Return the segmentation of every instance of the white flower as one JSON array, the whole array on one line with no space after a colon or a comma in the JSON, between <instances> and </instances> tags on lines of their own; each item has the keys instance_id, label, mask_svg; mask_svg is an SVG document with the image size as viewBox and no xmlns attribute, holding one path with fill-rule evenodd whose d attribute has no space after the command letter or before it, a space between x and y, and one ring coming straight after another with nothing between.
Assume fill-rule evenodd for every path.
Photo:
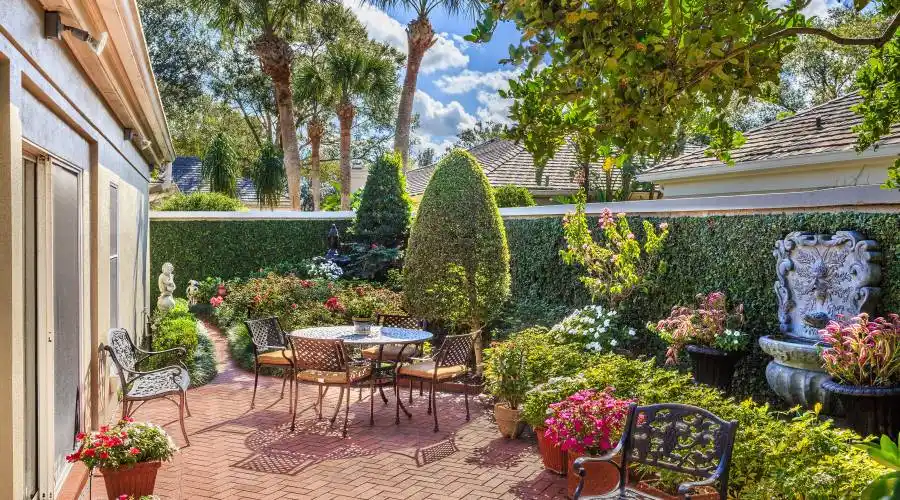
<instances>
[{"instance_id":1,"label":"white flower","mask_svg":"<svg viewBox=\"0 0 900 500\"><path fill-rule=\"evenodd\" d=\"M636 334L636 332L634 328L629 328L628 333L629 336L635 336Z\"/></svg>"},{"instance_id":2,"label":"white flower","mask_svg":"<svg viewBox=\"0 0 900 500\"><path fill-rule=\"evenodd\" d=\"M593 336L595 339L599 339L600 338L600 334L597 332L595 332Z\"/></svg>"},{"instance_id":3,"label":"white flower","mask_svg":"<svg viewBox=\"0 0 900 500\"><path fill-rule=\"evenodd\" d=\"M615 339L611 339L610 341L610 345L613 347L617 346L618 344L617 340Z\"/></svg>"},{"instance_id":4,"label":"white flower","mask_svg":"<svg viewBox=\"0 0 900 500\"><path fill-rule=\"evenodd\" d=\"M615 316L617 315L617 311L615 310L613 310L609 312L610 317L611 316Z\"/></svg>"},{"instance_id":5,"label":"white flower","mask_svg":"<svg viewBox=\"0 0 900 500\"><path fill-rule=\"evenodd\" d=\"M606 319L603 324L604 326L605 327L609 327L611 322L610 319Z\"/></svg>"},{"instance_id":6,"label":"white flower","mask_svg":"<svg viewBox=\"0 0 900 500\"><path fill-rule=\"evenodd\" d=\"M601 327L599 331L601 332L599 333L606 333L607 329L608 328L602 327Z\"/></svg>"}]
</instances>

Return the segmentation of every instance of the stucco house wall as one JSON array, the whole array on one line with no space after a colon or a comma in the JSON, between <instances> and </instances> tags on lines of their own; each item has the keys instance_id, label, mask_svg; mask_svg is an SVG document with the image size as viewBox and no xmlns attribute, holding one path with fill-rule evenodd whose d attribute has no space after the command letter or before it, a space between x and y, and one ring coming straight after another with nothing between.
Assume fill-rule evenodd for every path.
<instances>
[{"instance_id":1,"label":"stucco house wall","mask_svg":"<svg viewBox=\"0 0 900 500\"><path fill-rule=\"evenodd\" d=\"M69 469L59 463L61 451L52 437L62 431L54 420L54 375L70 368L54 361L54 325L57 303L78 296L78 324L71 327L78 345L70 360L77 360L77 426L83 430L94 429L111 418L116 410L116 388L105 360L97 352L111 326L121 326L140 333L150 303L147 285L148 188L151 166L170 162L174 156L152 72L134 0L111 2L96 0L0 0L0 269L0 372L0 498L31 498L37 487L37 498L57 497ZM63 168L77 179L75 247L78 253L77 286L64 287L54 281L54 209L53 174ZM109 33L109 43L99 55L66 33L62 40L44 39L44 10L61 11L64 23L88 30L91 34ZM26 262L36 262L34 287L36 327L26 329ZM25 360L26 339L34 344L37 386L26 385ZM26 178L35 180L35 222L26 227ZM26 395L33 395L36 405L37 433L25 423L36 417L25 405ZM118 278L113 283L111 243L118 241ZM116 209L118 225L111 227L111 203ZM26 235L35 241L36 250L27 252ZM132 129L137 137L127 139L124 128ZM117 325L112 325L114 310L118 311Z\"/></svg>"}]
</instances>

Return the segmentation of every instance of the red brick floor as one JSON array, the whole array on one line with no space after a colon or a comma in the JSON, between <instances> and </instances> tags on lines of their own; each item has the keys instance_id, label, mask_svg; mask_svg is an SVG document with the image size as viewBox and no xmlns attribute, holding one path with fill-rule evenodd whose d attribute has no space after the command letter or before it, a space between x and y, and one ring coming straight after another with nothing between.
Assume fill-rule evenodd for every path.
<instances>
[{"instance_id":1,"label":"red brick floor","mask_svg":"<svg viewBox=\"0 0 900 500\"><path fill-rule=\"evenodd\" d=\"M384 405L376 393L375 427L369 427L369 399L358 400L355 389L351 397L350 420L347 439L340 438L341 413L334 429L329 429L327 414L335 408L338 390L331 389L326 399L324 421L318 421L312 408L317 390L312 386L301 386L296 431L291 433L287 394L280 400L280 379L261 377L255 409L249 410L254 376L235 367L227 358L224 336L214 332L220 364L218 377L211 383L187 393L192 416L185 420L192 445L183 448L172 461L161 468L155 492L164 499L451 499L510 498L541 499L564 498L565 480L542 469L534 440L508 440L501 438L484 403L472 402L472 420L466 423L462 395L439 394L440 433L433 433L431 417L426 414L427 400L415 391L410 420L401 413L401 425L394 425L394 404ZM181 447L184 443L177 419L177 407L166 400L151 401L137 411L136 419L161 423ZM91 499L104 499L102 476L93 478ZM392 391L385 391L393 404Z\"/></svg>"}]
</instances>

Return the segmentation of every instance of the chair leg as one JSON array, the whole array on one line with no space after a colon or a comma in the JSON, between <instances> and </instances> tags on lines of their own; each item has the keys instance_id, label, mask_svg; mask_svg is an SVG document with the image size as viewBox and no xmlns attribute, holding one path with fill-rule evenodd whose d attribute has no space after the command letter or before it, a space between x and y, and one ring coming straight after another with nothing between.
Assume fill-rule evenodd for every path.
<instances>
[{"instance_id":1,"label":"chair leg","mask_svg":"<svg viewBox=\"0 0 900 500\"><path fill-rule=\"evenodd\" d=\"M295 399L294 396L295 372L292 366L288 374L290 378L289 385L289 411L294 411L294 403Z\"/></svg>"},{"instance_id":2,"label":"chair leg","mask_svg":"<svg viewBox=\"0 0 900 500\"><path fill-rule=\"evenodd\" d=\"M184 419L184 411L186 404L186 395L184 391L182 391L181 396L181 403L179 406L179 416L180 424L186 444L186 446L190 446L190 443L186 429Z\"/></svg>"},{"instance_id":3,"label":"chair leg","mask_svg":"<svg viewBox=\"0 0 900 500\"><path fill-rule=\"evenodd\" d=\"M384 404L387 404L389 401L383 390L383 387L381 386L378 387L379 392Z\"/></svg>"},{"instance_id":4,"label":"chair leg","mask_svg":"<svg viewBox=\"0 0 900 500\"><path fill-rule=\"evenodd\" d=\"M255 365L255 374L253 394L251 402L251 408L252 410L255 406L255 397L257 389L258 383L258 379L260 366L258 362L256 362Z\"/></svg>"},{"instance_id":5,"label":"chair leg","mask_svg":"<svg viewBox=\"0 0 900 500\"><path fill-rule=\"evenodd\" d=\"M432 381L432 389L431 394L434 423L434 432L439 432L438 421L438 412L436 402L436 392L435 385L436 385L434 381Z\"/></svg>"},{"instance_id":6,"label":"chair leg","mask_svg":"<svg viewBox=\"0 0 900 500\"><path fill-rule=\"evenodd\" d=\"M292 376L292 381L293 387L292 387L294 394L292 410L291 432L294 432L295 428L296 419L297 413L297 405L298 397L299 383L295 384Z\"/></svg>"},{"instance_id":7,"label":"chair leg","mask_svg":"<svg viewBox=\"0 0 900 500\"><path fill-rule=\"evenodd\" d=\"M370 426L374 426L374 377L370 381Z\"/></svg>"},{"instance_id":8,"label":"chair leg","mask_svg":"<svg viewBox=\"0 0 900 500\"><path fill-rule=\"evenodd\" d=\"M419 386L419 396L422 397L423 395L423 387L424 383L421 379L420 381Z\"/></svg>"},{"instance_id":9,"label":"chair leg","mask_svg":"<svg viewBox=\"0 0 900 500\"><path fill-rule=\"evenodd\" d=\"M186 412L188 417L190 417L192 416L189 407L186 394L186 390L184 393L184 403Z\"/></svg>"},{"instance_id":10,"label":"chair leg","mask_svg":"<svg viewBox=\"0 0 900 500\"><path fill-rule=\"evenodd\" d=\"M287 375L286 369L284 374L283 372L282 380L283 378L280 399L283 399L285 387L286 385L287 379L288 373Z\"/></svg>"},{"instance_id":11,"label":"chair leg","mask_svg":"<svg viewBox=\"0 0 900 500\"><path fill-rule=\"evenodd\" d=\"M430 386L430 388L428 398L428 405L427 414L430 415L432 414L432 397L434 389L434 385L433 382Z\"/></svg>"},{"instance_id":12,"label":"chair leg","mask_svg":"<svg viewBox=\"0 0 900 500\"><path fill-rule=\"evenodd\" d=\"M464 382L464 395L466 411L466 422L470 421L470 415L468 397L468 384Z\"/></svg>"},{"instance_id":13,"label":"chair leg","mask_svg":"<svg viewBox=\"0 0 900 500\"><path fill-rule=\"evenodd\" d=\"M341 386L337 403L335 410L330 420L331 427L333 426L336 420L339 411L343 401L345 389L344 386ZM349 403L349 394L351 388L347 387L347 396L348 394L347 400Z\"/></svg>"},{"instance_id":14,"label":"chair leg","mask_svg":"<svg viewBox=\"0 0 900 500\"><path fill-rule=\"evenodd\" d=\"M409 381L409 403L412 404L413 402L413 388L414 382L412 378L410 378Z\"/></svg>"},{"instance_id":15,"label":"chair leg","mask_svg":"<svg viewBox=\"0 0 900 500\"><path fill-rule=\"evenodd\" d=\"M400 421L399 416L400 401L399 388L399 380L395 375L394 381L395 403L395 425L399 425ZM410 378L410 389L412 386L412 382Z\"/></svg>"},{"instance_id":16,"label":"chair leg","mask_svg":"<svg viewBox=\"0 0 900 500\"><path fill-rule=\"evenodd\" d=\"M350 394L351 391L349 385L348 385L346 393L345 410L345 415L342 434L342 437L345 438L347 437L347 429L349 416Z\"/></svg>"},{"instance_id":17,"label":"chair leg","mask_svg":"<svg viewBox=\"0 0 900 500\"><path fill-rule=\"evenodd\" d=\"M322 418L323 396L323 392L322 387L320 384L318 387L318 398L317 407L318 419L321 420Z\"/></svg>"}]
</instances>

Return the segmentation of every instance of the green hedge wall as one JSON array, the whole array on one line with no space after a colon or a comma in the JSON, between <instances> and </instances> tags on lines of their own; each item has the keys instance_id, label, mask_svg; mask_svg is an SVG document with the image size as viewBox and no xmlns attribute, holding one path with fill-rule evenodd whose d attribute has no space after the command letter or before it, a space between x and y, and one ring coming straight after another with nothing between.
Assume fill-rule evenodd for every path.
<instances>
[{"instance_id":1,"label":"green hedge wall","mask_svg":"<svg viewBox=\"0 0 900 500\"><path fill-rule=\"evenodd\" d=\"M234 221L194 220L189 221L167 220L150 220L151 290L154 304L158 293L156 279L164 262L170 262L174 265L177 288L176 295L183 296L189 279L201 280L209 276L228 278L246 276L262 267L286 261L295 262L324 254L327 249L326 236L332 224L336 224L343 236L351 220L296 220L238 220Z\"/></svg>"},{"instance_id":2,"label":"green hedge wall","mask_svg":"<svg viewBox=\"0 0 900 500\"><path fill-rule=\"evenodd\" d=\"M777 332L776 299L773 286L775 281L775 260L772 254L774 242L792 231L833 232L839 230L854 230L880 243L882 254L882 297L879 312L900 311L900 214L840 212L836 213L805 213L774 215L683 217L653 220L670 222L671 234L665 257L669 265L668 273L649 295L638 297L624 305L622 313L635 328L666 316L673 305L691 302L696 293L723 289L731 299L742 302L746 310L746 330L756 337ZM577 270L562 263L558 253L563 244L561 218L534 219L508 219L506 225L511 257L512 291L510 314L517 324L552 324L573 308L590 301L579 280ZM754 396L758 399L781 403L767 386L764 373L766 363L770 360L754 341L752 352L739 365L734 388L736 396ZM663 346L644 329L645 334L637 350L649 354L662 354ZM640 228L637 218L630 218L632 228Z\"/></svg>"}]
</instances>

